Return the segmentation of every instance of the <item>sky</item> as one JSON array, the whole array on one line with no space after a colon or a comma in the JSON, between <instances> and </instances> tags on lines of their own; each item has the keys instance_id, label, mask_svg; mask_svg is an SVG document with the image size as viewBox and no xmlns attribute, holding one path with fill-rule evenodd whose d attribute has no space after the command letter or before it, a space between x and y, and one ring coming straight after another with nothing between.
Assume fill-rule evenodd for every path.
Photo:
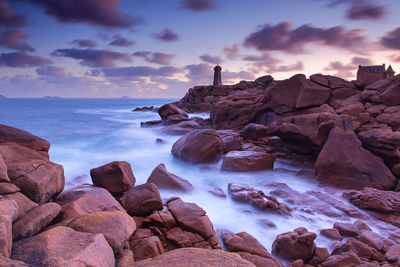
<instances>
[{"instance_id":1,"label":"sky","mask_svg":"<svg viewBox=\"0 0 400 267\"><path fill-rule=\"evenodd\" d=\"M129 0L0 0L0 94L9 97L34 97L53 96L77 98L109 98L126 96L145 98L180 98L193 86L211 84L213 77L213 67L218 63L222 68L223 84L233 84L243 80L252 80L263 75L271 75L278 80L288 78L297 73L311 74L320 73L338 76L350 80L354 79L358 65L391 64L394 70L400 72L400 0L248 0L153 0L149 1Z\"/></svg>"}]
</instances>

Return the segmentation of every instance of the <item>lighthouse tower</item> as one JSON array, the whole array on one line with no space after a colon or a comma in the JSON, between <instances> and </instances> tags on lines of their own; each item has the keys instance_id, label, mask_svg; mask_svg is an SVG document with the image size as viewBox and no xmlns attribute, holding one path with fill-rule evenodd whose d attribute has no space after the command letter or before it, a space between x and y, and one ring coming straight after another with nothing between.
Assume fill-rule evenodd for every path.
<instances>
[{"instance_id":1,"label":"lighthouse tower","mask_svg":"<svg viewBox=\"0 0 400 267\"><path fill-rule=\"evenodd\" d=\"M214 79L213 84L214 86L218 86L222 85L221 72L222 68L218 65L214 67Z\"/></svg>"}]
</instances>

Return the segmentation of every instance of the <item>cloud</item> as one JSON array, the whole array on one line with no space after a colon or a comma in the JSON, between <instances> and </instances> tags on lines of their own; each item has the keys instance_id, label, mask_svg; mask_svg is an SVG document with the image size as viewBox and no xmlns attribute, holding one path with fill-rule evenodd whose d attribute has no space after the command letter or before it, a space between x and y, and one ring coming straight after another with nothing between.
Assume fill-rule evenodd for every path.
<instances>
[{"instance_id":1,"label":"cloud","mask_svg":"<svg viewBox=\"0 0 400 267\"><path fill-rule=\"evenodd\" d=\"M200 12L210 10L212 10L216 8L216 1L214 0L182 0L181 3L181 7L195 12Z\"/></svg>"},{"instance_id":2,"label":"cloud","mask_svg":"<svg viewBox=\"0 0 400 267\"><path fill-rule=\"evenodd\" d=\"M189 72L184 76L192 82L195 83L201 82L204 83L204 82L209 83L212 81L214 72L212 66L208 64L200 63L202 64L192 64L185 66L185 69Z\"/></svg>"},{"instance_id":3,"label":"cloud","mask_svg":"<svg viewBox=\"0 0 400 267\"><path fill-rule=\"evenodd\" d=\"M113 39L109 44L109 45L123 47L128 47L134 45L135 42L131 40L128 40L128 39L117 34L116 33L113 37Z\"/></svg>"},{"instance_id":4,"label":"cloud","mask_svg":"<svg viewBox=\"0 0 400 267\"><path fill-rule=\"evenodd\" d=\"M172 54L168 54L157 52L153 53L148 51L140 51L132 54L133 56L140 57L144 58L147 62L154 63L161 65L169 65L171 61L171 60L176 56Z\"/></svg>"},{"instance_id":5,"label":"cloud","mask_svg":"<svg viewBox=\"0 0 400 267\"><path fill-rule=\"evenodd\" d=\"M7 48L27 52L25 51L33 52L34 48L29 45L29 44L24 41L30 37L31 36L20 30L10 30L0 33L0 46L6 47Z\"/></svg>"},{"instance_id":6,"label":"cloud","mask_svg":"<svg viewBox=\"0 0 400 267\"><path fill-rule=\"evenodd\" d=\"M52 64L52 61L46 58L39 56L34 56L28 53L20 52L14 52L10 53L4 53L0 54L0 66L19 68L35 67L44 66Z\"/></svg>"},{"instance_id":7,"label":"cloud","mask_svg":"<svg viewBox=\"0 0 400 267\"><path fill-rule=\"evenodd\" d=\"M171 29L167 28L164 28L160 33L156 33L152 34L153 37L161 41L169 42L176 41L180 38L179 37L178 34L174 33Z\"/></svg>"},{"instance_id":8,"label":"cloud","mask_svg":"<svg viewBox=\"0 0 400 267\"><path fill-rule=\"evenodd\" d=\"M144 66L131 66L133 67L110 68L102 68L101 71L105 77L151 77L149 76L158 77L170 77L183 71L182 69L177 68L169 66L159 67L161 68L155 68Z\"/></svg>"},{"instance_id":9,"label":"cloud","mask_svg":"<svg viewBox=\"0 0 400 267\"><path fill-rule=\"evenodd\" d=\"M285 65L282 64L282 60L276 58L271 56L270 54L264 53L264 54L257 56L252 55L243 57L243 60L253 62L253 67L256 69L253 71L260 72L265 72L270 73L279 72L283 72L300 71L304 69L303 63L301 61L297 61L296 63Z\"/></svg>"},{"instance_id":10,"label":"cloud","mask_svg":"<svg viewBox=\"0 0 400 267\"><path fill-rule=\"evenodd\" d=\"M400 55L396 55L392 54L394 55L390 55L388 58L392 61L396 62L400 62Z\"/></svg>"},{"instance_id":11,"label":"cloud","mask_svg":"<svg viewBox=\"0 0 400 267\"><path fill-rule=\"evenodd\" d=\"M94 25L106 27L114 27L129 28L134 27L143 23L143 19L140 17L136 17L122 11L119 7L120 0L22 0L42 6L46 9L46 13L57 18L60 22L69 23L85 23L90 25Z\"/></svg>"},{"instance_id":12,"label":"cloud","mask_svg":"<svg viewBox=\"0 0 400 267\"><path fill-rule=\"evenodd\" d=\"M77 39L72 42L80 47L82 47L93 48L97 46L97 43L93 40L88 39L80 40L82 39Z\"/></svg>"},{"instance_id":13,"label":"cloud","mask_svg":"<svg viewBox=\"0 0 400 267\"><path fill-rule=\"evenodd\" d=\"M296 28L289 22L282 22L274 26L269 24L263 26L257 31L252 33L246 38L244 43L246 47L251 47L263 51L282 51L290 53L305 53L304 45L312 43L321 43L321 44L337 48L349 50L355 52L359 51L359 47L364 45L365 39L362 35L363 30L359 29L347 30L341 26L339 26L328 28L319 28L306 24Z\"/></svg>"},{"instance_id":14,"label":"cloud","mask_svg":"<svg viewBox=\"0 0 400 267\"><path fill-rule=\"evenodd\" d=\"M0 26L10 27L14 27L17 28L22 27L26 25L26 20L25 16L15 14L13 10L11 9L10 9L8 1L2 0L0 0Z\"/></svg>"},{"instance_id":15,"label":"cloud","mask_svg":"<svg viewBox=\"0 0 400 267\"><path fill-rule=\"evenodd\" d=\"M43 67L37 68L36 71L37 74L43 76L50 76L59 77L63 77L67 76L66 71L65 73L65 68L54 66L45 66Z\"/></svg>"},{"instance_id":16,"label":"cloud","mask_svg":"<svg viewBox=\"0 0 400 267\"><path fill-rule=\"evenodd\" d=\"M237 57L239 52L239 44L234 44L230 46L225 46L223 49L223 51L225 54L229 59L233 59Z\"/></svg>"},{"instance_id":17,"label":"cloud","mask_svg":"<svg viewBox=\"0 0 400 267\"><path fill-rule=\"evenodd\" d=\"M386 47L392 49L400 49L400 26L392 31L387 33L384 37L381 38L381 43Z\"/></svg>"},{"instance_id":18,"label":"cloud","mask_svg":"<svg viewBox=\"0 0 400 267\"><path fill-rule=\"evenodd\" d=\"M368 58L358 57L353 57L352 60L352 64L357 65L355 66L362 65L372 65L372 61Z\"/></svg>"},{"instance_id":19,"label":"cloud","mask_svg":"<svg viewBox=\"0 0 400 267\"><path fill-rule=\"evenodd\" d=\"M57 49L51 54L54 56L58 56L67 57L79 60L81 65L92 67L114 67L116 61L120 61L130 62L130 55L125 53L117 52L106 50L82 49Z\"/></svg>"},{"instance_id":20,"label":"cloud","mask_svg":"<svg viewBox=\"0 0 400 267\"><path fill-rule=\"evenodd\" d=\"M368 59L356 57L353 57L350 63L346 64L343 63L339 61L330 62L328 66L323 69L326 71L332 71L333 75L348 79L354 78L354 71L359 67L357 66L361 64L356 64L362 62L371 64L371 63Z\"/></svg>"},{"instance_id":21,"label":"cloud","mask_svg":"<svg viewBox=\"0 0 400 267\"><path fill-rule=\"evenodd\" d=\"M349 9L347 13L347 18L353 20L375 20L380 19L384 16L385 12L385 7L381 5L377 5L364 0L356 0L358 1L354 1L352 5Z\"/></svg>"},{"instance_id":22,"label":"cloud","mask_svg":"<svg viewBox=\"0 0 400 267\"><path fill-rule=\"evenodd\" d=\"M206 63L216 64L220 64L222 63L222 59L220 57L216 56L212 56L208 54L204 54L204 55L199 56L200 59Z\"/></svg>"},{"instance_id":23,"label":"cloud","mask_svg":"<svg viewBox=\"0 0 400 267\"><path fill-rule=\"evenodd\" d=\"M229 71L223 71L222 76L223 81L224 83L231 82L235 82L238 80L254 80L255 78L255 77L254 73L246 71L233 72Z\"/></svg>"}]
</instances>

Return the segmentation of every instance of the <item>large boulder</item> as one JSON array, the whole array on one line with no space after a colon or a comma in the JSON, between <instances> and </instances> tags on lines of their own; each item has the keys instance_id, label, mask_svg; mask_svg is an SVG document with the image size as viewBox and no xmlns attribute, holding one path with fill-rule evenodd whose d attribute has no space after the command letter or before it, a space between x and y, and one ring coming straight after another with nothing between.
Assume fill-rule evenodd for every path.
<instances>
[{"instance_id":1,"label":"large boulder","mask_svg":"<svg viewBox=\"0 0 400 267\"><path fill-rule=\"evenodd\" d=\"M216 131L209 129L204 130L194 130L188 133L179 139L173 144L172 149L172 154L176 157L188 162L195 163L200 163L215 162L219 160L222 155L224 151L224 144Z\"/></svg>"},{"instance_id":2,"label":"large boulder","mask_svg":"<svg viewBox=\"0 0 400 267\"><path fill-rule=\"evenodd\" d=\"M58 226L32 237L18 241L13 243L11 258L17 260L36 266L88 266L111 267L115 266L115 261L112 249L108 244L106 240L102 234L95 234L78 232L68 227Z\"/></svg>"},{"instance_id":3,"label":"large boulder","mask_svg":"<svg viewBox=\"0 0 400 267\"><path fill-rule=\"evenodd\" d=\"M227 252L220 250L212 250L196 248L183 248L179 249L176 249L166 253L154 258L141 261L135 263L135 266L140 267L151 267L155 266L172 267L202 266L213 266L236 267L250 267L255 265L248 261L243 259L238 255L234 253Z\"/></svg>"},{"instance_id":4,"label":"large boulder","mask_svg":"<svg viewBox=\"0 0 400 267\"><path fill-rule=\"evenodd\" d=\"M251 151L232 151L225 155L222 163L221 170L228 171L242 172L257 171L273 169L276 156L273 154L263 152Z\"/></svg>"},{"instance_id":5,"label":"large boulder","mask_svg":"<svg viewBox=\"0 0 400 267\"><path fill-rule=\"evenodd\" d=\"M39 152L41 155L48 158L48 151L50 147L50 143L47 141L41 138L31 134L23 130L8 126L0 124L0 143L12 142Z\"/></svg>"},{"instance_id":6,"label":"large boulder","mask_svg":"<svg viewBox=\"0 0 400 267\"><path fill-rule=\"evenodd\" d=\"M384 261L383 255L373 248L363 243L352 238L350 238L344 243L337 247L332 251L331 257L329 257L327 261L331 261L332 256L346 255L350 252L353 256L354 260L357 259L360 261L373 262L380 262ZM353 265L348 266L357 266L357 264ZM344 266L342 265L335 265L338 266ZM327 266L332 266L331 264ZM343 257L346 258L348 257Z\"/></svg>"},{"instance_id":7,"label":"large boulder","mask_svg":"<svg viewBox=\"0 0 400 267\"><path fill-rule=\"evenodd\" d=\"M16 202L16 201L9 199L4 199L4 198L0 196L0 215L6 216L9 217L14 221L17 219L18 211L18 206Z\"/></svg>"},{"instance_id":8,"label":"large boulder","mask_svg":"<svg viewBox=\"0 0 400 267\"><path fill-rule=\"evenodd\" d=\"M165 104L159 108L158 113L160 116L162 120L166 125L170 125L178 123L182 121L188 120L188 115L186 112L179 108L174 104Z\"/></svg>"},{"instance_id":9,"label":"large boulder","mask_svg":"<svg viewBox=\"0 0 400 267\"><path fill-rule=\"evenodd\" d=\"M199 234L203 238L210 244L212 248L221 248L220 243L212 224L205 211L200 207L194 203L183 202L180 198L173 198L168 201L167 204L169 210L173 215L180 227L185 230Z\"/></svg>"},{"instance_id":10,"label":"large boulder","mask_svg":"<svg viewBox=\"0 0 400 267\"><path fill-rule=\"evenodd\" d=\"M290 214L291 210L286 204L280 202L275 198L271 196L266 195L263 191L257 190L249 185L237 183L229 183L228 186L228 192L235 201L241 202L248 203L257 208L263 210L268 211L275 212L279 214Z\"/></svg>"},{"instance_id":11,"label":"large boulder","mask_svg":"<svg viewBox=\"0 0 400 267\"><path fill-rule=\"evenodd\" d=\"M16 209L16 214L17 215L13 216L13 221L17 220L22 217L28 212L34 208L39 206L39 205L32 201L23 194L19 192L16 192L16 193L4 195L3 198L4 200L8 200L13 202L12 206L16 205L17 211ZM1 204L2 202L0 200L0 212L1 210ZM14 208L15 207L10 208L13 210ZM6 206L10 207L9 205Z\"/></svg>"},{"instance_id":12,"label":"large boulder","mask_svg":"<svg viewBox=\"0 0 400 267\"><path fill-rule=\"evenodd\" d=\"M61 219L63 220L75 218L80 216L97 212L102 211L113 211L117 210L124 211L124 209L106 189L90 185L82 185L62 193L55 201L61 206Z\"/></svg>"},{"instance_id":13,"label":"large boulder","mask_svg":"<svg viewBox=\"0 0 400 267\"><path fill-rule=\"evenodd\" d=\"M321 105L326 103L328 101L331 91L330 89L306 79L305 75L301 74L297 74L290 78L277 83L276 85L266 90L264 100L268 106L278 113L283 113L292 111L295 109Z\"/></svg>"},{"instance_id":14,"label":"large boulder","mask_svg":"<svg viewBox=\"0 0 400 267\"><path fill-rule=\"evenodd\" d=\"M263 101L263 95L257 94L258 93L243 92L243 93L232 95L220 100L214 104L211 110L210 117L212 121L212 125L214 129L220 130L227 129L235 129L240 130L251 122L255 122L257 119L265 114L267 107Z\"/></svg>"},{"instance_id":15,"label":"large boulder","mask_svg":"<svg viewBox=\"0 0 400 267\"><path fill-rule=\"evenodd\" d=\"M9 257L11 252L12 240L12 217L6 215L0 214L0 257Z\"/></svg>"},{"instance_id":16,"label":"large boulder","mask_svg":"<svg viewBox=\"0 0 400 267\"><path fill-rule=\"evenodd\" d=\"M36 234L43 229L61 212L61 208L58 204L54 203L47 203L35 208L34 208L13 224L13 239L14 241L18 240L32 236Z\"/></svg>"},{"instance_id":17,"label":"large boulder","mask_svg":"<svg viewBox=\"0 0 400 267\"><path fill-rule=\"evenodd\" d=\"M336 126L344 130L354 130L356 127L353 122L351 117L347 115L337 115L331 107L327 105L323 105L315 108L310 108L303 110L297 110L291 113L287 113L272 120L268 127L268 133L272 136L278 136L283 140L289 149L301 154L318 154L327 138L331 129Z\"/></svg>"},{"instance_id":18,"label":"large boulder","mask_svg":"<svg viewBox=\"0 0 400 267\"><path fill-rule=\"evenodd\" d=\"M240 255L245 259L253 263L257 266L283 267L283 265L268 252L266 248L262 245L252 236L245 232L242 232L235 234L228 230L221 230L219 232L222 238L224 244L230 252L236 252Z\"/></svg>"},{"instance_id":19,"label":"large boulder","mask_svg":"<svg viewBox=\"0 0 400 267\"><path fill-rule=\"evenodd\" d=\"M127 211L131 216L145 216L150 214L154 211L163 209L162 201L157 187L154 183L146 183L145 184L133 187L124 194L120 199L121 204Z\"/></svg>"},{"instance_id":20,"label":"large boulder","mask_svg":"<svg viewBox=\"0 0 400 267\"><path fill-rule=\"evenodd\" d=\"M120 194L130 189L134 184L136 180L129 163L125 161L115 161L104 165L90 170L90 174L94 185L105 188L112 194Z\"/></svg>"},{"instance_id":21,"label":"large boulder","mask_svg":"<svg viewBox=\"0 0 400 267\"><path fill-rule=\"evenodd\" d=\"M315 233L310 232L305 228L297 228L292 232L288 232L278 235L273 243L272 248L272 252L276 255L285 259L289 260L293 260L302 259L305 263L311 260L312 256L313 256L316 245L314 241L317 236Z\"/></svg>"},{"instance_id":22,"label":"large boulder","mask_svg":"<svg viewBox=\"0 0 400 267\"><path fill-rule=\"evenodd\" d=\"M383 160L363 148L360 141L355 133L351 131L344 131L336 127L330 131L328 138L321 151L315 164L318 178L321 182L346 188L362 189L364 187L374 187L380 189L392 189L396 186L397 180L383 162Z\"/></svg>"},{"instance_id":23,"label":"large boulder","mask_svg":"<svg viewBox=\"0 0 400 267\"><path fill-rule=\"evenodd\" d=\"M1 257L0 255L0 266L11 267L30 267L32 266L24 263L25 262L13 260L7 257Z\"/></svg>"},{"instance_id":24,"label":"large boulder","mask_svg":"<svg viewBox=\"0 0 400 267\"><path fill-rule=\"evenodd\" d=\"M381 103L392 106L396 105L400 105L400 76L398 75L393 78L388 79L385 83L382 82L378 84L378 82L375 83L370 85L369 89L374 89L378 87L375 94L371 97L369 99L373 102Z\"/></svg>"},{"instance_id":25,"label":"large boulder","mask_svg":"<svg viewBox=\"0 0 400 267\"><path fill-rule=\"evenodd\" d=\"M185 192L193 190L193 187L191 183L186 180L175 175L167 171L165 165L161 163L154 169L150 175L150 176L147 181L147 183L153 183L159 188L172 190L185 191Z\"/></svg>"},{"instance_id":26,"label":"large boulder","mask_svg":"<svg viewBox=\"0 0 400 267\"><path fill-rule=\"evenodd\" d=\"M45 157L33 150L14 143L0 143L0 151L7 166L8 170L8 175L11 181L20 188L22 192L32 200L40 204L46 203L52 198L63 190L65 183L64 170L62 166L51 162Z\"/></svg>"},{"instance_id":27,"label":"large boulder","mask_svg":"<svg viewBox=\"0 0 400 267\"><path fill-rule=\"evenodd\" d=\"M224 144L225 150L224 152L227 153L231 151L238 150L242 149L241 148L241 144L243 140L243 138L241 137L239 132L234 130L218 130L217 132Z\"/></svg>"},{"instance_id":28,"label":"large boulder","mask_svg":"<svg viewBox=\"0 0 400 267\"><path fill-rule=\"evenodd\" d=\"M20 191L20 189L15 185L11 183L5 182L0 182L0 195L3 195L12 194Z\"/></svg>"},{"instance_id":29,"label":"large boulder","mask_svg":"<svg viewBox=\"0 0 400 267\"><path fill-rule=\"evenodd\" d=\"M10 182L10 180L7 173L7 166L1 154L0 155L0 182Z\"/></svg>"},{"instance_id":30,"label":"large boulder","mask_svg":"<svg viewBox=\"0 0 400 267\"><path fill-rule=\"evenodd\" d=\"M400 131L393 131L392 127L390 127L384 124L374 124L372 125L366 125L360 128L358 132L358 138L362 141L363 147L367 149L376 155L382 157L387 165L391 167L400 162L400 152L399 148L400 140Z\"/></svg>"},{"instance_id":31,"label":"large boulder","mask_svg":"<svg viewBox=\"0 0 400 267\"><path fill-rule=\"evenodd\" d=\"M136 230L136 226L135 222L126 212L122 211L102 211L95 213L84 215L75 219L67 225L77 231L90 233L97 234L103 234L106 239L111 247L116 251L123 249L124 244Z\"/></svg>"}]
</instances>

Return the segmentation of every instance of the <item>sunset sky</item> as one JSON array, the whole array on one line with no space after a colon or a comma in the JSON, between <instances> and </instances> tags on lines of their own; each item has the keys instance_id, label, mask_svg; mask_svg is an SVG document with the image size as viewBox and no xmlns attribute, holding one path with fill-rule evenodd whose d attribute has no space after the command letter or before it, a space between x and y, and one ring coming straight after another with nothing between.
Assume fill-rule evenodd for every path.
<instances>
[{"instance_id":1,"label":"sunset sky","mask_svg":"<svg viewBox=\"0 0 400 267\"><path fill-rule=\"evenodd\" d=\"M275 79L285 79L297 73L313 74L320 73L336 75L350 80L354 78L358 65L390 63L396 72L400 72L400 0L278 0L154 0L148 1L124 0L0 0L0 94L9 97L41 97L47 95L65 97L182 97L189 88L195 85L212 83L214 64L221 64L223 84L230 84L243 80L251 80L270 73Z\"/></svg>"}]
</instances>

